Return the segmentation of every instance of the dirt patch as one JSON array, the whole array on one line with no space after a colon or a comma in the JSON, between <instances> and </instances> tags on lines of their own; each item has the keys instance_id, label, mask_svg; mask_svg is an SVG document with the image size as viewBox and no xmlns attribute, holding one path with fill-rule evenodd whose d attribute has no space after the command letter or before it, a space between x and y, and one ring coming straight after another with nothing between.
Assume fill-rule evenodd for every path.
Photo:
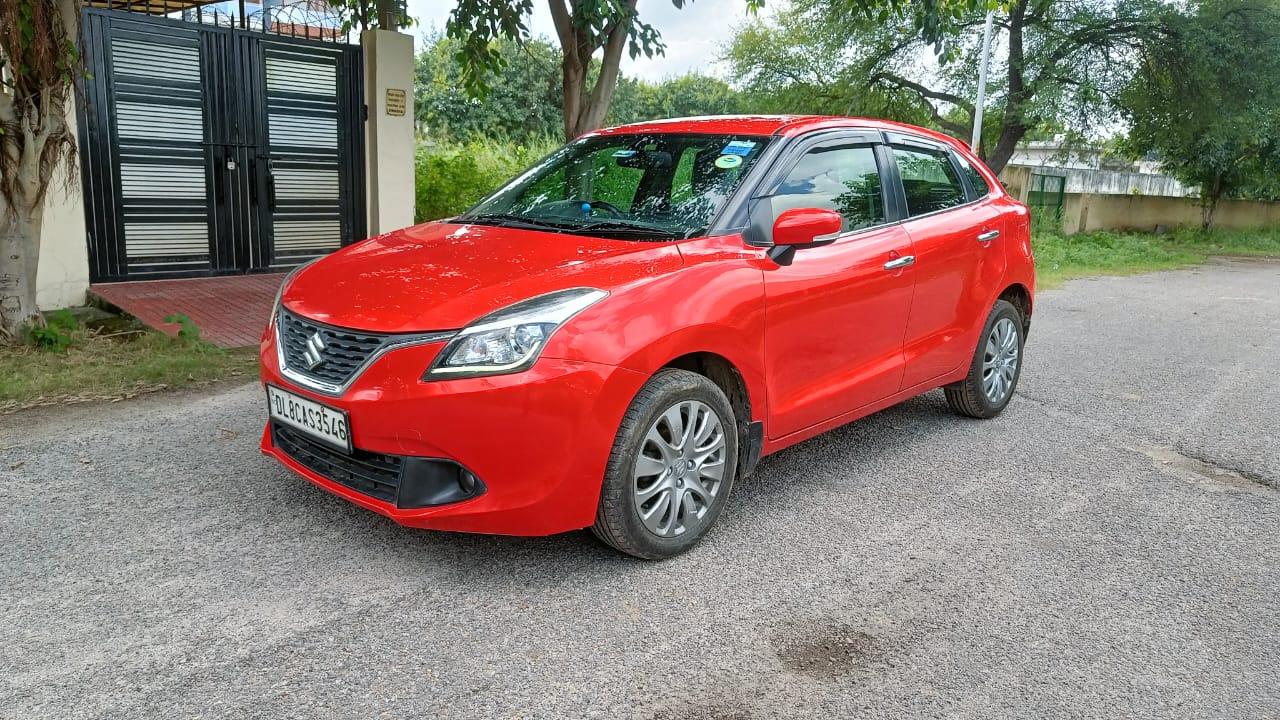
<instances>
[{"instance_id":1,"label":"dirt patch","mask_svg":"<svg viewBox=\"0 0 1280 720\"><path fill-rule=\"evenodd\" d=\"M1259 485L1275 489L1276 487L1268 479L1257 474L1225 466L1209 460L1187 455L1165 447L1151 445L1134 448L1151 459L1163 470L1202 481L1242 488L1251 489Z\"/></svg>"},{"instance_id":2,"label":"dirt patch","mask_svg":"<svg viewBox=\"0 0 1280 720\"><path fill-rule=\"evenodd\" d=\"M883 665L886 661L885 647L880 638L847 625L835 624L821 626L814 631L779 646L778 657L787 668L795 672L811 676L825 678L839 677L861 670Z\"/></svg>"}]
</instances>

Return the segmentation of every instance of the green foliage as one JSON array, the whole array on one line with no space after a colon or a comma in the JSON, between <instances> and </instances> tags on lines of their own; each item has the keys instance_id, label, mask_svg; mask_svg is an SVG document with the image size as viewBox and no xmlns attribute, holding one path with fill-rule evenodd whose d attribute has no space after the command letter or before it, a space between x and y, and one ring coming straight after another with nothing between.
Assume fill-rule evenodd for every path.
<instances>
[{"instance_id":1,"label":"green foliage","mask_svg":"<svg viewBox=\"0 0 1280 720\"><path fill-rule=\"evenodd\" d=\"M1280 228L1264 228L1206 233L1193 229L1182 228L1163 235L1133 232L1101 231L1064 236L1056 232L1034 231L1031 238L1037 267L1037 285L1042 289L1055 286L1068 279L1101 274L1123 275L1180 268L1201 263L1212 255L1235 255L1280 257Z\"/></svg>"},{"instance_id":2,"label":"green foliage","mask_svg":"<svg viewBox=\"0 0 1280 720\"><path fill-rule=\"evenodd\" d=\"M31 325L26 330L26 339L29 344L41 350L58 353L65 352L75 341L77 332L81 327L76 317L68 310L64 309L55 312L46 317L44 325Z\"/></svg>"},{"instance_id":3,"label":"green foliage","mask_svg":"<svg viewBox=\"0 0 1280 720\"><path fill-rule=\"evenodd\" d=\"M435 142L418 148L415 165L416 222L422 222L456 215L558 147L558 143L547 138L524 144L495 141L474 140L466 143Z\"/></svg>"},{"instance_id":4,"label":"green foliage","mask_svg":"<svg viewBox=\"0 0 1280 720\"><path fill-rule=\"evenodd\" d=\"M345 35L355 29L364 30L383 26L383 20L381 16L385 13L390 24L395 28L406 28L416 24L416 20L408 14L407 0L326 0L327 4L336 11L341 21L340 32Z\"/></svg>"},{"instance_id":5,"label":"green foliage","mask_svg":"<svg viewBox=\"0 0 1280 720\"><path fill-rule=\"evenodd\" d=\"M637 0L556 0L550 4L561 53L563 127L567 140L597 128L604 122L618 80L621 56L625 48L631 58L663 54L665 47L657 30L641 20L636 8ZM522 42L530 38L525 19L532 11L534 0L458 0L446 25L446 35L458 43L455 55L462 70L462 85L474 96L482 96L491 89L490 78L511 66L498 41L504 39ZM744 0L748 9L754 11L763 5L763 0ZM693 0L670 0L677 9Z\"/></svg>"},{"instance_id":6,"label":"green foliage","mask_svg":"<svg viewBox=\"0 0 1280 720\"><path fill-rule=\"evenodd\" d=\"M954 39L950 32L954 24L972 15L1007 6L1013 3L990 0L834 0L831 7L838 12L882 25L895 21L908 23L914 33L926 42L934 45L937 52L942 53L946 51L948 43Z\"/></svg>"},{"instance_id":7,"label":"green foliage","mask_svg":"<svg viewBox=\"0 0 1280 720\"><path fill-rule=\"evenodd\" d=\"M195 341L200 339L200 332L198 326L187 316L181 313L169 314L164 318L164 322L177 324L180 326L178 332L178 337L184 340Z\"/></svg>"},{"instance_id":8,"label":"green foliage","mask_svg":"<svg viewBox=\"0 0 1280 720\"><path fill-rule=\"evenodd\" d=\"M663 118L742 113L747 111L749 106L744 97L727 83L717 78L696 74L688 74L656 83L626 78L620 78L608 116L608 124L622 124Z\"/></svg>"},{"instance_id":9,"label":"green foliage","mask_svg":"<svg viewBox=\"0 0 1280 720\"><path fill-rule=\"evenodd\" d=\"M530 36L524 19L533 11L533 0L459 0L446 25L446 35L458 41L457 56L463 71L463 85L474 95L483 95L489 88L488 77L509 65L509 58L504 56L497 41L503 39L521 41ZM633 0L573 0L567 4L576 46L587 49L587 57L606 45L614 28L619 27L625 35L627 48L632 58L660 54L666 49L656 29L640 20ZM682 5L684 0L672 0L677 7Z\"/></svg>"},{"instance_id":10,"label":"green foliage","mask_svg":"<svg viewBox=\"0 0 1280 720\"><path fill-rule=\"evenodd\" d=\"M971 133L985 3L842 0L797 0L768 25L757 23L738 30L724 54L749 95L769 110L789 108L887 117L933 127L967 141ZM982 155L995 170L1000 171L1018 142L1041 127L1093 136L1112 119L1109 99L1133 74L1133 42L1156 32L1158 16L1149 0L1017 0L995 7L995 51L989 68Z\"/></svg>"},{"instance_id":11,"label":"green foliage","mask_svg":"<svg viewBox=\"0 0 1280 720\"><path fill-rule=\"evenodd\" d=\"M416 60L415 109L419 126L431 136L463 141L491 138L528 143L562 133L562 92L559 51L549 42L539 39L529 40L522 44L509 40L498 41L494 48L503 59L503 68L488 77L489 90L483 100L473 97L462 87L464 70L456 58L458 43L440 35L428 35Z\"/></svg>"},{"instance_id":12,"label":"green foliage","mask_svg":"<svg viewBox=\"0 0 1280 720\"><path fill-rule=\"evenodd\" d=\"M1188 15L1169 9L1163 15L1165 31L1159 39L1143 46L1141 71L1122 95L1122 106L1131 127L1126 147L1135 155L1156 153L1165 170L1189 185L1198 186L1205 201L1205 226L1211 224L1213 211L1220 198L1236 196L1275 197L1280 194L1280 5L1256 0L1202 0L1193 4Z\"/></svg>"},{"instance_id":13,"label":"green foliage","mask_svg":"<svg viewBox=\"0 0 1280 720\"><path fill-rule=\"evenodd\" d=\"M876 40L880 25L831 13L813 0L801 0L769 22L748 23L739 28L724 48L722 57L729 65L731 75L741 83L744 103L756 112L875 116L923 125L932 125L929 115L913 96L867 82L868 61L875 51L867 42Z\"/></svg>"},{"instance_id":14,"label":"green foliage","mask_svg":"<svg viewBox=\"0 0 1280 720\"><path fill-rule=\"evenodd\" d=\"M431 141L462 142L493 140L520 145L545 145L546 139L562 134L562 91L559 50L549 42L537 38L521 45L511 41L499 41L495 49L510 62L489 78L489 92L482 101L469 95L461 86L463 71L456 58L456 41L437 35L427 37L417 60L415 106L419 128ZM754 109L743 95L722 80L702 75L690 74L656 83L620 77L606 122L618 124L681 116L741 113Z\"/></svg>"}]
</instances>

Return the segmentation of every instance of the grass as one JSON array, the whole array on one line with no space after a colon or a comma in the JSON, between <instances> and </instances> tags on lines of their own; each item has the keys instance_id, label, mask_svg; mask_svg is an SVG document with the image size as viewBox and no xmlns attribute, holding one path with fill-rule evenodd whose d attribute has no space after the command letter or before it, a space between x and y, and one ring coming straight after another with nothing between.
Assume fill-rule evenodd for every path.
<instances>
[{"instance_id":1,"label":"grass","mask_svg":"<svg viewBox=\"0 0 1280 720\"><path fill-rule=\"evenodd\" d=\"M1072 278L1101 275L1125 275L1181 268L1201 264L1212 256L1280 257L1280 228L1244 230L1217 230L1207 234L1194 229L1180 229L1161 235L1147 233L1102 231L1065 236L1052 232L1040 230L1033 231L1032 242L1036 258L1038 289L1052 288Z\"/></svg>"},{"instance_id":2,"label":"grass","mask_svg":"<svg viewBox=\"0 0 1280 720\"><path fill-rule=\"evenodd\" d=\"M173 338L153 331L138 328L100 332L77 326L69 332L70 344L62 351L31 346L0 346L0 414L31 407L82 402L112 401L160 390L193 386L234 378L251 379L257 374L256 348L227 351L192 337Z\"/></svg>"}]
</instances>

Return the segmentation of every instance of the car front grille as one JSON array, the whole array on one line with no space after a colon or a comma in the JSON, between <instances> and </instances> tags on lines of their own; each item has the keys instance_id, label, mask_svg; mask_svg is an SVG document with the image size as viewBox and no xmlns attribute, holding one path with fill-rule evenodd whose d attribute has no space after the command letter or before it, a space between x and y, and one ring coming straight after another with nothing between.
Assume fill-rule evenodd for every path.
<instances>
[{"instance_id":1,"label":"car front grille","mask_svg":"<svg viewBox=\"0 0 1280 720\"><path fill-rule=\"evenodd\" d=\"M389 336L335 328L311 322L281 309L276 321L280 330L279 339L285 366L290 371L311 380L339 387L349 381L371 356L381 348Z\"/></svg>"},{"instance_id":2,"label":"car front grille","mask_svg":"<svg viewBox=\"0 0 1280 720\"><path fill-rule=\"evenodd\" d=\"M350 456L334 449L280 423L272 423L273 444L288 456L307 468L328 479L376 499L395 504L400 483L403 458L355 449Z\"/></svg>"}]
</instances>

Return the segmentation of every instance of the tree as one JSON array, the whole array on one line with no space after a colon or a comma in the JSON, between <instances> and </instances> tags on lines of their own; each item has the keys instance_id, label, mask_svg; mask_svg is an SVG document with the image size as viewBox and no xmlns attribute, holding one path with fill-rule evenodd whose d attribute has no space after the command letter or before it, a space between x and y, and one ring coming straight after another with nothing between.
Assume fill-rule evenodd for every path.
<instances>
[{"instance_id":1,"label":"tree","mask_svg":"<svg viewBox=\"0 0 1280 720\"><path fill-rule=\"evenodd\" d=\"M563 129L566 140L602 126L617 86L623 50L628 50L633 59L642 54L649 57L665 51L658 30L640 20L636 8L637 0L547 0L562 54ZM460 43L458 54L468 89L477 95L486 91L486 76L503 66L503 58L495 40L505 38L523 41L530 35L524 19L532 12L534 0L459 0L446 25L446 34ZM758 8L763 0L746 0L748 9ZM682 7L687 0L671 0L676 7ZM593 70L593 58L599 52L598 68Z\"/></svg>"},{"instance_id":2,"label":"tree","mask_svg":"<svg viewBox=\"0 0 1280 720\"><path fill-rule=\"evenodd\" d=\"M327 0L328 5L334 8L342 22L340 28L343 35L354 29L365 30L376 28L395 30L413 25L415 21L407 12L407 0Z\"/></svg>"},{"instance_id":3,"label":"tree","mask_svg":"<svg viewBox=\"0 0 1280 720\"><path fill-rule=\"evenodd\" d=\"M724 50L722 59L728 62L731 75L740 82L747 105L755 112L877 116L923 125L930 124L930 118L913 99L878 86L869 86L862 75L857 48L850 49L850 24L842 17L838 19L814 10L813 3L795 5L770 24L752 23L738 29ZM859 27L867 23L856 19Z\"/></svg>"},{"instance_id":4,"label":"tree","mask_svg":"<svg viewBox=\"0 0 1280 720\"><path fill-rule=\"evenodd\" d=\"M66 118L81 65L77 44L80 4L78 0L5 0L0 3L0 340L14 341L24 325L42 323L36 303L36 284L45 197L57 169L64 168L69 182L74 178L75 144Z\"/></svg>"},{"instance_id":5,"label":"tree","mask_svg":"<svg viewBox=\"0 0 1280 720\"><path fill-rule=\"evenodd\" d=\"M1199 188L1203 209L1202 224L1206 230L1212 227L1216 210L1223 197L1260 196L1274 198L1280 186L1280 6L1259 0L1200 0L1185 14L1170 10L1164 14L1165 32L1142 48L1140 71L1122 96L1122 107L1131 129L1125 145L1133 155L1157 154L1165 170L1185 183Z\"/></svg>"},{"instance_id":6,"label":"tree","mask_svg":"<svg viewBox=\"0 0 1280 720\"><path fill-rule=\"evenodd\" d=\"M827 58L826 68L810 67L802 79L813 95L848 101L853 108L881 109L890 116L923 115L929 124L966 141L970 136L984 6L959 2L928 5L888 2L868 16L868 0L802 0L780 17L777 29L757 27L738 35L728 51L737 73L752 85L782 82L780 76L795 68L805 68L804 56ZM995 10L994 30L1008 51L993 53L986 114L979 153L996 173L1003 169L1018 143L1036 128L1049 123L1066 123L1085 132L1104 123L1111 99L1133 71L1131 59L1142 40L1158 28L1158 19L1146 0L1015 0ZM787 57L754 56L739 42L759 43L762 36L773 43L792 43Z\"/></svg>"},{"instance_id":7,"label":"tree","mask_svg":"<svg viewBox=\"0 0 1280 720\"><path fill-rule=\"evenodd\" d=\"M727 83L717 78L693 73L653 83L624 77L620 78L608 118L610 124L622 124L662 118L742 113L746 108L743 97Z\"/></svg>"},{"instance_id":8,"label":"tree","mask_svg":"<svg viewBox=\"0 0 1280 720\"><path fill-rule=\"evenodd\" d=\"M522 44L509 40L498 40L498 50L502 58L502 68L488 77L489 90L482 101L461 88L464 70L457 61L458 42L439 35L428 35L416 60L415 111L419 128L431 135L463 141L479 138L490 138L528 143L559 135L562 127L561 114L560 54L551 43L541 39L529 40Z\"/></svg>"}]
</instances>

